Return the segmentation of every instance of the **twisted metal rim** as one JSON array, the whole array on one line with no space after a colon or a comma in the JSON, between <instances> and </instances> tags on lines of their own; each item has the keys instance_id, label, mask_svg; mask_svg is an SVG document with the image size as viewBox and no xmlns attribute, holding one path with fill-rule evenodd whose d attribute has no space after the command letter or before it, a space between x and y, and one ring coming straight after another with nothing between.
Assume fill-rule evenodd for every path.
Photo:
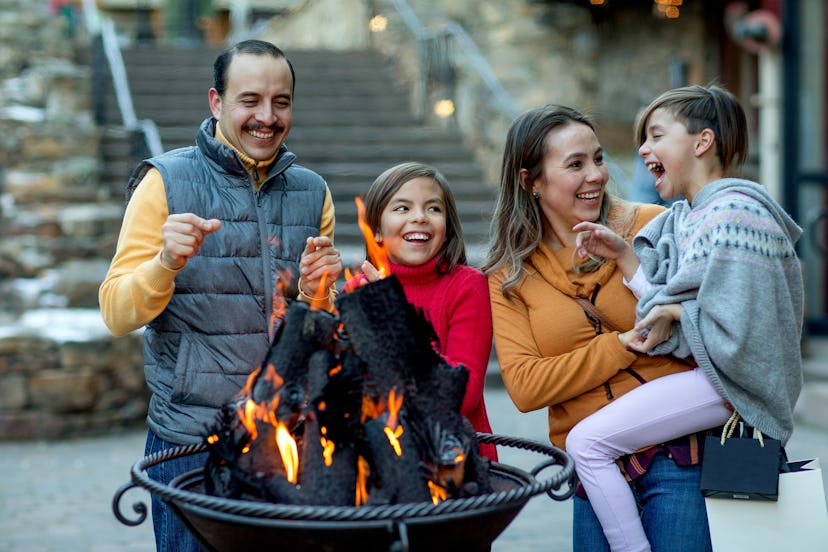
<instances>
[{"instance_id":1,"label":"twisted metal rim","mask_svg":"<svg viewBox=\"0 0 828 552\"><path fill-rule=\"evenodd\" d=\"M171 487L153 480L146 474L146 468L165 461L205 451L207 445L199 444L172 448L145 457L134 464L131 470L132 482L124 485L116 493L113 499L113 510L116 517L125 525L137 525L143 522L147 516L147 507L142 503L133 503L133 509L139 516L135 519L128 519L120 513L120 501L125 492L137 486L142 487L166 501L183 503L222 513L265 519L320 521L380 521L420 518L499 506L526 501L533 496L545 492L555 501L562 501L571 497L575 490L574 463L570 456L557 447L529 440L485 433L477 433L477 441L532 451L551 457L534 468L530 474L532 483L515 488L472 497L446 500L436 505L428 502L367 506L288 505L215 497ZM539 472L551 466L562 466L559 470L543 481L538 481L535 477ZM559 495L552 492L560 490L565 483L569 485Z\"/></svg>"}]
</instances>

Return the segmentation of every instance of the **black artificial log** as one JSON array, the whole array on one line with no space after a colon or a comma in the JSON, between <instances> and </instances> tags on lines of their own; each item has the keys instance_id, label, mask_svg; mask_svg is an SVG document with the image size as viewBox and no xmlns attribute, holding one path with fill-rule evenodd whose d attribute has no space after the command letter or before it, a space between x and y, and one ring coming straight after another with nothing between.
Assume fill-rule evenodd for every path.
<instances>
[{"instance_id":1,"label":"black artificial log","mask_svg":"<svg viewBox=\"0 0 828 552\"><path fill-rule=\"evenodd\" d=\"M307 363L312 354L330 345L339 321L335 316L323 310L312 310L305 302L293 301L287 308L285 319L281 326L276 340L270 348L252 388L251 396L255 402L260 403L272 400L275 393L280 395L276 418L286 420L300 411L306 400L306 385ZM269 365L281 379L275 382L267 377Z\"/></svg>"},{"instance_id":2,"label":"black artificial log","mask_svg":"<svg viewBox=\"0 0 828 552\"><path fill-rule=\"evenodd\" d=\"M361 379L345 372L337 357L329 351L320 351L311 356L308 368L308 389L312 407L307 417L301 454L299 479L303 495L314 504L337 506L353 506L355 502L356 476L357 471L356 432L361 404ZM331 450L326 458L323 440Z\"/></svg>"},{"instance_id":3,"label":"black artificial log","mask_svg":"<svg viewBox=\"0 0 828 552\"><path fill-rule=\"evenodd\" d=\"M419 452L410 430L402 420L403 433L398 438L402 455L397 454L386 436L385 430L389 414L385 413L364 424L366 442L371 451L371 485L368 490L368 505L384 504L413 503L432 500L426 481L421 474Z\"/></svg>"},{"instance_id":4,"label":"black artificial log","mask_svg":"<svg viewBox=\"0 0 828 552\"><path fill-rule=\"evenodd\" d=\"M406 299L401 285L395 277L391 276L363 286L352 292L341 295L336 302L352 348L367 365L367 375L379 396L387 396L391 389L403 389L413 385L416 370L431 366L439 361L439 357L431 345L434 335L433 328Z\"/></svg>"}]
</instances>

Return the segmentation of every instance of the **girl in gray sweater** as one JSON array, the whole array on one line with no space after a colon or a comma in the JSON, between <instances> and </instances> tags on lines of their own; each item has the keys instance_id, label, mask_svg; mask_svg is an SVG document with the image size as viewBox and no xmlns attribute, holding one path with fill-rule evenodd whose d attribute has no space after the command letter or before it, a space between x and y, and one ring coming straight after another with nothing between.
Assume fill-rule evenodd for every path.
<instances>
[{"instance_id":1,"label":"girl in gray sweater","mask_svg":"<svg viewBox=\"0 0 828 552\"><path fill-rule=\"evenodd\" d=\"M668 91L649 104L636 126L640 155L655 178L655 189L664 200L680 195L685 197L648 224L633 240L632 247L607 228L587 221L577 225L579 253L616 259L626 283L638 298L636 327L618 337L630 350L651 354L670 354L694 360L696 369L656 379L622 396L575 426L567 438L566 449L574 457L577 471L612 550L639 551L651 550L632 493L614 460L639 448L723 424L735 410L747 423L784 444L792 434L794 408L802 382L800 342L803 316L803 288L800 264L794 246L802 231L760 184L727 176L734 169L738 169L748 155L748 134L744 111L732 94L717 86L690 86Z\"/></svg>"}]
</instances>

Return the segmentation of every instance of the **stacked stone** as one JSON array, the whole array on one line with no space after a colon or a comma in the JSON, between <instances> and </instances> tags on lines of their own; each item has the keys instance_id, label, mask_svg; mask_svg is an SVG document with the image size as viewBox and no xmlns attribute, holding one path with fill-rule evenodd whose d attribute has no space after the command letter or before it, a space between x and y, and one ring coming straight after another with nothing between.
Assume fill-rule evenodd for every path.
<instances>
[{"instance_id":1,"label":"stacked stone","mask_svg":"<svg viewBox=\"0 0 828 552\"><path fill-rule=\"evenodd\" d=\"M107 332L95 311L60 311L43 309L27 312L11 331L0 327L0 439L54 439L115 431L143 420L146 414L149 396L143 377L143 362L140 345L141 334L132 334L124 338L114 339Z\"/></svg>"},{"instance_id":2,"label":"stacked stone","mask_svg":"<svg viewBox=\"0 0 828 552\"><path fill-rule=\"evenodd\" d=\"M146 395L138 337L111 339L100 319L96 294L113 252L123 211L123 200L99 185L99 131L92 117L90 71L86 61L89 40L61 14L48 14L46 0L0 0L0 236L0 438L55 438L142 420L146 411Z\"/></svg>"}]
</instances>

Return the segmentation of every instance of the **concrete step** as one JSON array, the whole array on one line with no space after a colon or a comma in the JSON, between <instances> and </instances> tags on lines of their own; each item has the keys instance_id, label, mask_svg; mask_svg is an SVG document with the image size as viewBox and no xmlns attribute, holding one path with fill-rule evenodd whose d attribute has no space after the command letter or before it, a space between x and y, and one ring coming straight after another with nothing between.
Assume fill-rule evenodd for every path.
<instances>
[{"instance_id":1,"label":"concrete step","mask_svg":"<svg viewBox=\"0 0 828 552\"><path fill-rule=\"evenodd\" d=\"M301 81L304 74L319 74L323 71L329 74L337 73L348 74L372 74L387 65L381 55L370 50L354 50L350 51L285 51L297 75L297 81ZM166 67L172 66L196 70L200 68L212 71L213 63L222 50L207 47L191 48L184 48L176 46L152 45L139 44L123 51L122 54L126 65L137 70L157 68L162 65Z\"/></svg>"},{"instance_id":2,"label":"concrete step","mask_svg":"<svg viewBox=\"0 0 828 552\"><path fill-rule=\"evenodd\" d=\"M311 108L293 111L293 125L316 125L328 127L352 126L365 123L372 126L413 124L411 115L403 110L392 109L380 110L372 110L367 108L346 110L327 110ZM136 116L140 119L152 119L162 128L166 126L196 126L207 117L211 115L209 107L205 101L202 106L194 102L188 107L179 109L166 105L146 105L139 100L134 103ZM112 114L117 113L115 110L107 112Z\"/></svg>"},{"instance_id":3,"label":"concrete step","mask_svg":"<svg viewBox=\"0 0 828 552\"><path fill-rule=\"evenodd\" d=\"M478 258L487 239L494 198L494 185L484 182L482 169L455 126L421 125L410 112L408 92L397 87L389 65L378 53L369 52L299 52L289 55L297 71L297 86L289 148L297 154L297 162L321 174L330 186L337 209L336 245L362 252L363 239L357 224L355 197L363 195L378 175L391 166L406 161L418 161L434 165L446 176L456 197L467 242ZM217 50L148 47L143 46L123 52L137 117L155 120L165 150L193 144L198 126L210 113L206 93L212 83L212 66ZM103 178L109 185L114 197L122 195L128 177L135 165L129 141L107 138L104 142ZM120 124L116 102L110 98L104 104L107 119Z\"/></svg>"},{"instance_id":4,"label":"concrete step","mask_svg":"<svg viewBox=\"0 0 828 552\"><path fill-rule=\"evenodd\" d=\"M399 110L408 111L408 98L403 96L404 92L390 93L386 90L366 93L360 90L345 91L326 88L315 94L309 94L304 91L294 99L293 113L300 115L321 111L336 112L342 110L349 112L363 113L373 111ZM147 109L175 109L182 110L209 109L208 87L204 87L178 91L160 90L156 88L140 93L131 89L135 106ZM107 98L107 108L118 109L114 96Z\"/></svg>"}]
</instances>

